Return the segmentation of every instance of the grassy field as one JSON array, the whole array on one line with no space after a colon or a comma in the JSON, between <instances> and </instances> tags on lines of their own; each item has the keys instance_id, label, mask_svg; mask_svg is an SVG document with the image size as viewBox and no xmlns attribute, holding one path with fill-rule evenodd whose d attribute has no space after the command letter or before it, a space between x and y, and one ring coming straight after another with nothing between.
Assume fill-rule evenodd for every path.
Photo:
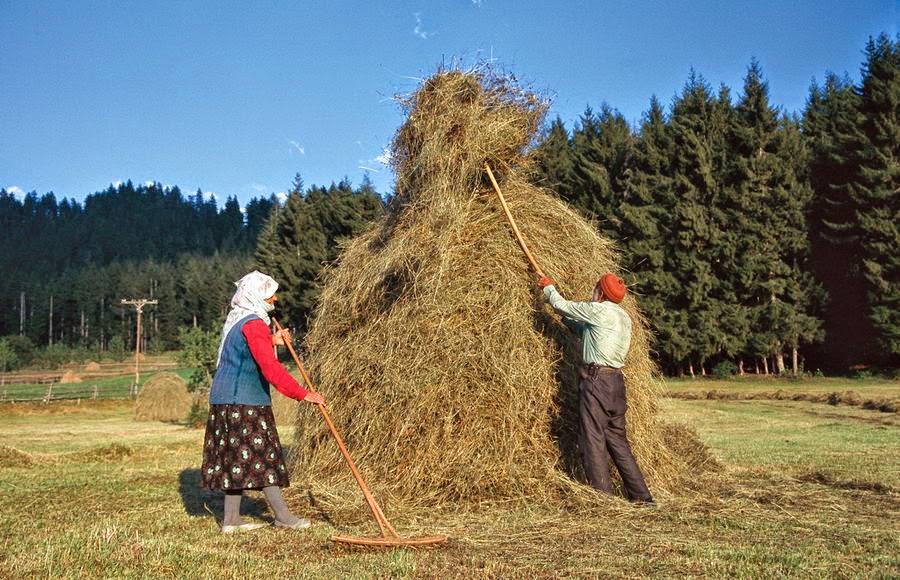
<instances>
[{"instance_id":1,"label":"grassy field","mask_svg":"<svg viewBox=\"0 0 900 580\"><path fill-rule=\"evenodd\" d=\"M405 536L447 533L452 539L441 549L360 550L335 546L328 540L332 533L377 536L377 529L361 503L360 513L343 519L312 507L300 491L292 488L288 503L315 523L309 532L289 532L272 528L235 536L220 536L214 515L221 515L221 497L198 490L201 432L172 424L135 422L130 401L103 401L86 404L0 405L0 577L166 577L443 578L750 577L897 577L900 573L900 500L900 433L897 414L806 401L673 399L662 400L665 416L693 425L724 467L720 473L704 477L694 491L660 497L657 508L637 507L618 499L604 499L591 508L487 506L467 513L440 512L408 514L383 506L395 527ZM245 499L244 510L263 521L272 519L259 495ZM898 397L900 385L889 382L876 388L878 397ZM796 387L829 392L844 388L811 380ZM754 388L773 392L784 385L757 383ZM290 427L281 426L283 440L291 441ZM747 388L743 382L713 388Z\"/></svg>"}]
</instances>

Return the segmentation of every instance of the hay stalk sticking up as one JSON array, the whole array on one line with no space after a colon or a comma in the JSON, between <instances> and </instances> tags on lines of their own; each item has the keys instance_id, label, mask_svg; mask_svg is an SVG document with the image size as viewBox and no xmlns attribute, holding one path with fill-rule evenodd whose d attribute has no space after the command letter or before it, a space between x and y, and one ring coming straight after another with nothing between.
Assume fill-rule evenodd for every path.
<instances>
[{"instance_id":1,"label":"hay stalk sticking up","mask_svg":"<svg viewBox=\"0 0 900 580\"><path fill-rule=\"evenodd\" d=\"M490 161L519 226L539 264L569 299L588 299L600 273L619 270L611 242L599 236L594 226L530 181L528 149L537 134L546 106L538 97L489 72L440 71L404 102L409 116L392 143L398 194L385 218L368 233L352 241L324 278L324 287L307 340L314 379L329 400L329 407L350 451L375 493L409 507L470 506L493 501L564 501L597 497L580 481L575 447L578 349L575 340L549 311L484 174L483 164ZM674 492L692 468L709 458L695 435L661 423L657 418L657 389L645 322L632 296L622 303L634 319L634 337L626 368L630 437L639 462L655 495ZM337 506L359 503L358 491L318 415L304 412L298 419L298 459L292 470L323 500Z\"/></svg>"}]
</instances>

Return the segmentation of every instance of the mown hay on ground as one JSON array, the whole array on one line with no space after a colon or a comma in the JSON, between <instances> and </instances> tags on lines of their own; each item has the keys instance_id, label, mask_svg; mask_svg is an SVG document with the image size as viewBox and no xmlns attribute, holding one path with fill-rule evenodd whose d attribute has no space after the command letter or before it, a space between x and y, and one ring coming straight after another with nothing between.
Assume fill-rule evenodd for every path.
<instances>
[{"instance_id":1,"label":"mown hay on ground","mask_svg":"<svg viewBox=\"0 0 900 580\"><path fill-rule=\"evenodd\" d=\"M379 497L411 507L470 506L499 501L527 502L594 501L597 497L581 480L576 442L578 344L546 305L484 172L484 163L489 161L534 256L566 298L587 300L600 273L619 270L613 244L563 202L531 183L527 150L537 135L546 106L538 96L519 88L513 80L486 72L440 71L404 102L409 118L396 134L392 152L397 178L397 195L386 217L369 232L351 242L324 278L324 287L307 340L313 379L328 399L330 412L368 483ZM625 372L629 399L629 432L635 454L655 495L672 494L712 460L695 433L657 419L658 382L650 356L647 326L633 295L622 303L634 319L634 337ZM310 487L319 502L337 507L359 501L359 491L319 415L299 413L294 477Z\"/></svg>"},{"instance_id":2,"label":"mown hay on ground","mask_svg":"<svg viewBox=\"0 0 900 580\"><path fill-rule=\"evenodd\" d=\"M186 421L195 398L187 389L187 382L176 374L171 372L159 372L149 379L142 387L137 397L135 408L135 421L144 421L181 422Z\"/></svg>"}]
</instances>

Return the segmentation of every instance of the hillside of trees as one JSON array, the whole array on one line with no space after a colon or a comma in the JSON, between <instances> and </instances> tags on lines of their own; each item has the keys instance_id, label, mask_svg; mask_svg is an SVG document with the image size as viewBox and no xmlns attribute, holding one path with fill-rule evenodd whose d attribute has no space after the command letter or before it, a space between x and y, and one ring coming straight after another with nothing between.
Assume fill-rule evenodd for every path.
<instances>
[{"instance_id":1,"label":"hillside of trees","mask_svg":"<svg viewBox=\"0 0 900 580\"><path fill-rule=\"evenodd\" d=\"M701 374L716 368L752 372L847 371L856 368L896 368L900 354L900 278L898 260L900 209L900 42L883 35L866 44L859 83L831 74L811 86L807 105L799 116L787 115L771 101L761 64L752 61L737 97L725 86L714 89L695 71L667 107L653 97L639 127L632 127L613 107L588 108L570 131L559 118L550 123L536 151L537 179L594 221L601 232L618 243L628 280L652 323L658 360L667 374ZM200 191L186 197L177 187L124 183L87 196L82 203L31 192L22 199L0 189L0 338L0 371L13 365L28 348L62 346L97 352L134 349L135 311L121 299L146 298L159 301L144 311L143 350L180 348L180 330L193 327L217 333L236 279L254 267L267 272L281 282L279 318L302 332L316 301L321 267L338 257L342 242L360 233L385 210L385 199L366 181L356 188L345 179L326 187L306 187L298 173L284 202L273 196L251 200L243 209L233 197L220 207Z\"/></svg>"},{"instance_id":2,"label":"hillside of trees","mask_svg":"<svg viewBox=\"0 0 900 580\"><path fill-rule=\"evenodd\" d=\"M134 186L130 181L87 196L83 204L65 198L59 202L53 194L28 193L22 201L0 189L0 219L5 234L0 239L0 262L4 274L0 281L0 336L13 336L19 352L34 347L59 345L101 352L113 349L134 349L136 321L134 307L122 303L123 299L145 298L159 302L143 309L143 351L179 348L179 330L188 326L211 330L220 325L234 289L233 282L255 266L277 275L284 288L302 288L294 273L310 278L303 283L312 284L322 263L334 257L339 240L356 233L384 209L381 198L367 183L355 190L345 181L329 187L313 187L304 192L299 175L284 205L274 196L251 200L242 211L236 199L229 198L221 210L214 199L205 199L201 191L186 198L178 188L164 188L158 184ZM297 271L295 265L282 268L277 260L297 254L297 243L274 239L282 231L322 240L318 247L310 244L305 251L314 252L315 267ZM305 321L308 311L296 312L289 292L284 302L290 313Z\"/></svg>"}]
</instances>

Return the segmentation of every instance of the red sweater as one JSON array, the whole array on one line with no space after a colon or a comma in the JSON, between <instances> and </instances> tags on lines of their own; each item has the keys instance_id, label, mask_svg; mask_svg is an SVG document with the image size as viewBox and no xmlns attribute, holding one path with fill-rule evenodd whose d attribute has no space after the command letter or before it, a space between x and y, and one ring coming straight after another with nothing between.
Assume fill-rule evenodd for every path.
<instances>
[{"instance_id":1,"label":"red sweater","mask_svg":"<svg viewBox=\"0 0 900 580\"><path fill-rule=\"evenodd\" d=\"M246 340L252 356L259 367L265 379L273 385L279 392L292 399L303 400L308 391L299 384L285 369L278 361L274 353L271 335L268 326L261 320L257 319L246 322L242 329L242 333Z\"/></svg>"}]
</instances>

